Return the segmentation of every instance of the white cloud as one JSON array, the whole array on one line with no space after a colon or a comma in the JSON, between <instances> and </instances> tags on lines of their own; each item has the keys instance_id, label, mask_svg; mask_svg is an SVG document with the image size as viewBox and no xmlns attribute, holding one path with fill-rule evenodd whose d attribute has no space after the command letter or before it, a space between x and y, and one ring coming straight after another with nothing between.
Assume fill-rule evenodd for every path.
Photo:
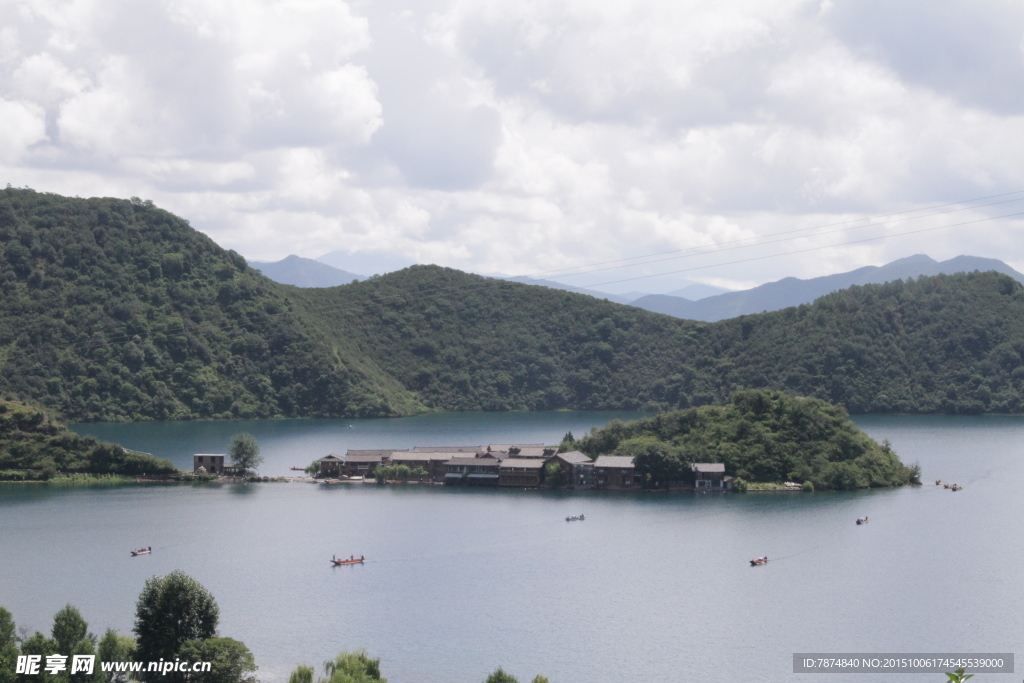
<instances>
[{"instance_id":1,"label":"white cloud","mask_svg":"<svg viewBox=\"0 0 1024 683\"><path fill-rule=\"evenodd\" d=\"M224 245L256 258L277 259L294 252L313 257L336 250L436 262L483 272L536 272L712 244L1024 188L1022 106L1024 3L987 0L932 5L864 0L743 0L662 2L654 0L350 0L159 0L0 0L0 118L0 167L7 182L67 194L143 195L183 215ZM749 253L773 258L686 272L686 277L722 284L816 275L925 251L937 258L969 253L1024 263L1015 223L997 222L968 231L953 230L785 257L784 252L836 244L835 236L594 273L609 280L727 262ZM643 289L643 279L622 287Z\"/></svg>"}]
</instances>

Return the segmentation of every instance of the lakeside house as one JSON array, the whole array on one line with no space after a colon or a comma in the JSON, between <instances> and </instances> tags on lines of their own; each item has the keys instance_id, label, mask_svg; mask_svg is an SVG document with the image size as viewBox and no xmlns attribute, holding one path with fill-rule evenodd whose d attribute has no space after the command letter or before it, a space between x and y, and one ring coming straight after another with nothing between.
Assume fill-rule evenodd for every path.
<instances>
[{"instance_id":1,"label":"lakeside house","mask_svg":"<svg viewBox=\"0 0 1024 683\"><path fill-rule=\"evenodd\" d=\"M224 467L225 454L193 454L193 472L197 474L223 474L225 465Z\"/></svg>"},{"instance_id":2,"label":"lakeside house","mask_svg":"<svg viewBox=\"0 0 1024 683\"><path fill-rule=\"evenodd\" d=\"M531 457L511 457L499 462L499 486L528 487L540 487L544 480L544 470L546 463L544 459Z\"/></svg>"},{"instance_id":3,"label":"lakeside house","mask_svg":"<svg viewBox=\"0 0 1024 683\"><path fill-rule=\"evenodd\" d=\"M692 468L694 489L699 490L716 491L731 490L734 477L726 476L724 463L693 463Z\"/></svg>"},{"instance_id":4,"label":"lakeside house","mask_svg":"<svg viewBox=\"0 0 1024 683\"><path fill-rule=\"evenodd\" d=\"M487 455L476 457L453 457L446 464L446 472L444 481L445 485L458 484L481 486L498 486L500 477L499 472L500 459Z\"/></svg>"},{"instance_id":5,"label":"lakeside house","mask_svg":"<svg viewBox=\"0 0 1024 683\"><path fill-rule=\"evenodd\" d=\"M599 488L632 488L638 484L633 457L629 456L613 456L603 455L598 457L593 466L595 486Z\"/></svg>"},{"instance_id":6,"label":"lakeside house","mask_svg":"<svg viewBox=\"0 0 1024 683\"><path fill-rule=\"evenodd\" d=\"M588 456L577 450L553 455L547 462L552 463L557 463L559 467L559 477L560 485L575 488L585 489L594 487L594 461Z\"/></svg>"}]
</instances>

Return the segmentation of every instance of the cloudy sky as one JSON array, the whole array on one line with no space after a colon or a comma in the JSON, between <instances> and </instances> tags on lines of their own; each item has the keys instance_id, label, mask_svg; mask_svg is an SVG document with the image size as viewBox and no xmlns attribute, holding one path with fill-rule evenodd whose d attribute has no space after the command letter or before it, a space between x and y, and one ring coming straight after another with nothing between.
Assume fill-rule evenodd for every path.
<instances>
[{"instance_id":1,"label":"cloudy sky","mask_svg":"<svg viewBox=\"0 0 1024 683\"><path fill-rule=\"evenodd\" d=\"M0 0L0 182L70 195L140 196L182 216L221 244L259 261L343 251L340 262L365 275L390 263L434 263L485 273L564 275L564 283L612 283L607 289L667 291L675 277L740 288L789 275L816 276L924 252L939 259L965 254L999 258L1024 271L1023 216L991 219L1024 211L1024 5L1021 0L675 0L304 0L273 2L250 0Z\"/></svg>"}]
</instances>

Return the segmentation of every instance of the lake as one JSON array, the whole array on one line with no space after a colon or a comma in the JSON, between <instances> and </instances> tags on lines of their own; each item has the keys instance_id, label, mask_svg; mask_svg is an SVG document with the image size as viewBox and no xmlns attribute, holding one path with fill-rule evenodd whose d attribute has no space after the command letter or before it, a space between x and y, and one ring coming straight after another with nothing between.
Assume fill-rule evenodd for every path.
<instances>
[{"instance_id":1,"label":"lake","mask_svg":"<svg viewBox=\"0 0 1024 683\"><path fill-rule=\"evenodd\" d=\"M263 681L284 681L297 663L320 664L341 650L364 648L380 660L390 682L480 682L499 665L525 682L541 672L554 683L621 681L786 681L815 679L791 673L793 652L1019 652L1024 632L1024 593L1019 589L1024 557L1023 418L988 417L862 417L855 420L876 439L888 438L904 462L921 462L925 487L847 493L714 495L447 489L442 487L298 484L68 487L40 485L0 485L0 604L10 609L19 625L49 631L52 615L68 601L79 607L95 633L109 627L131 631L135 600L147 577L180 568L210 588L221 608L221 634L242 640L254 651ZM256 434L268 459L261 471L276 475L328 452L356 448L558 441L568 429L578 435L614 414L570 413L427 415L398 420L92 425L77 428L191 466L191 452L222 452L231 434L244 430ZM368 558L363 566L331 567L329 557L354 554ZM901 674L896 681L940 681L942 674ZM966 486L956 494L932 484L936 477ZM154 555L130 559L129 548L152 544ZM876 680L868 675L830 675L827 682ZM747 559L768 554L770 564L752 569ZM586 522L565 523L564 516L585 511Z\"/></svg>"}]
</instances>

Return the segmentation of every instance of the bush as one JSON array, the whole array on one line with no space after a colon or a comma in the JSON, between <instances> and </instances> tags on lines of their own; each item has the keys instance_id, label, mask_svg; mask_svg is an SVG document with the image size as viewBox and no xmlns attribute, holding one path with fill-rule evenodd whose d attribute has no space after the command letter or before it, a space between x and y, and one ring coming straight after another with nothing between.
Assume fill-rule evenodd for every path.
<instances>
[{"instance_id":1,"label":"bush","mask_svg":"<svg viewBox=\"0 0 1024 683\"><path fill-rule=\"evenodd\" d=\"M748 482L741 478L736 478L733 483L733 491L739 493L746 493L748 489Z\"/></svg>"},{"instance_id":2,"label":"bush","mask_svg":"<svg viewBox=\"0 0 1024 683\"><path fill-rule=\"evenodd\" d=\"M814 487L813 483L809 480L803 482L801 489L802 488L803 493L804 492L810 493L814 492Z\"/></svg>"}]
</instances>

